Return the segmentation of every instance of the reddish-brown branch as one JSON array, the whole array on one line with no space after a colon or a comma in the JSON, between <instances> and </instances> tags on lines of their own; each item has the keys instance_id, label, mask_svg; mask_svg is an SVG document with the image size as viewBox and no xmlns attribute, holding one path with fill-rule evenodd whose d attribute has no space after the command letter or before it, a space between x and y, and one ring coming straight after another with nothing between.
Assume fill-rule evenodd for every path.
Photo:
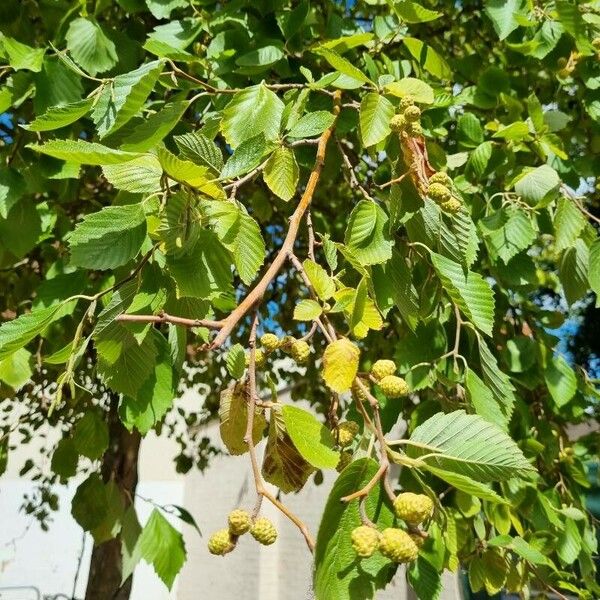
<instances>
[{"instance_id":1,"label":"reddish-brown branch","mask_svg":"<svg viewBox=\"0 0 600 600\"><path fill-rule=\"evenodd\" d=\"M223 320L221 330L209 345L211 349L219 348L228 338L232 331L241 319L261 300L270 284L277 275L284 264L289 253L293 248L302 219L311 202L324 165L327 145L335 126L335 122L323 133L319 139L314 167L309 177L306 187L294 212L290 218L289 228L282 246L270 266L257 284L238 306ZM333 113L336 118L340 111L341 92L337 90L334 94L334 102Z\"/></svg>"},{"instance_id":2,"label":"reddish-brown branch","mask_svg":"<svg viewBox=\"0 0 600 600\"><path fill-rule=\"evenodd\" d=\"M157 315L122 314L116 317L116 321L126 322L149 323L169 323L189 327L205 327L211 329L220 329L223 322L205 319L191 319L170 315L164 312Z\"/></svg>"}]
</instances>

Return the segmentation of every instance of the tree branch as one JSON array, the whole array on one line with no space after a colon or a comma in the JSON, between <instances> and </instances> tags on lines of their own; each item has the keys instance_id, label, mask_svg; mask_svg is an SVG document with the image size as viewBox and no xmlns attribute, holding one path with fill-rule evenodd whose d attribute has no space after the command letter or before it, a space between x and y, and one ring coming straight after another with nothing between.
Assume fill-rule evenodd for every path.
<instances>
[{"instance_id":1,"label":"tree branch","mask_svg":"<svg viewBox=\"0 0 600 600\"><path fill-rule=\"evenodd\" d=\"M255 518L260 510L262 497L266 498L299 528L304 537L310 552L314 551L315 543L305 523L272 494L265 487L260 470L253 438L254 417L257 397L256 388L256 331L258 323L258 314L254 315L249 340L249 356L248 377L249 397L247 411L247 421L244 441L248 446L256 491L259 496L254 511Z\"/></svg>"},{"instance_id":2,"label":"tree branch","mask_svg":"<svg viewBox=\"0 0 600 600\"><path fill-rule=\"evenodd\" d=\"M154 315L121 314L116 317L115 321L128 322L157 323L169 323L186 327L205 327L211 329L220 329L222 326L222 322L208 319L191 319L170 315L164 312Z\"/></svg>"},{"instance_id":3,"label":"tree branch","mask_svg":"<svg viewBox=\"0 0 600 600\"><path fill-rule=\"evenodd\" d=\"M227 339L237 324L262 298L268 287L281 269L289 253L293 248L298 232L301 221L311 202L324 165L327 145L335 125L335 119L331 126L323 133L319 139L314 167L310 175L304 192L291 218L287 234L281 248L273 261L259 282L237 307L222 321L222 326L219 332L208 347L214 349L220 347ZM341 92L337 90L334 95L334 102L333 113L336 118L340 111Z\"/></svg>"}]
</instances>

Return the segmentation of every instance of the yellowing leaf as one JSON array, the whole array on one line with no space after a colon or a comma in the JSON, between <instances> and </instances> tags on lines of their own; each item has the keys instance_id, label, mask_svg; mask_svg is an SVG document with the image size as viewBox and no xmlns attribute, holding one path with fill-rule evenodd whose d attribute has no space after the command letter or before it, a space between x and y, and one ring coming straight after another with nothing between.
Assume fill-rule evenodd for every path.
<instances>
[{"instance_id":1,"label":"yellowing leaf","mask_svg":"<svg viewBox=\"0 0 600 600\"><path fill-rule=\"evenodd\" d=\"M344 392L349 390L358 371L360 351L356 345L347 339L343 338L333 342L327 346L323 356L323 377L328 387L336 392Z\"/></svg>"}]
</instances>

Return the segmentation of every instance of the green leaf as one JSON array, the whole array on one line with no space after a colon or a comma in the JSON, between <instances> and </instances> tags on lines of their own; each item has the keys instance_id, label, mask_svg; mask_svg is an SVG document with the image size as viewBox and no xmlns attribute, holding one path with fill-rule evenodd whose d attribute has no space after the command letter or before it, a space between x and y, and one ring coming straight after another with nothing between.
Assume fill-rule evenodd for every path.
<instances>
[{"instance_id":1,"label":"green leaf","mask_svg":"<svg viewBox=\"0 0 600 600\"><path fill-rule=\"evenodd\" d=\"M284 105L275 93L262 84L248 87L234 95L232 99L223 112L220 126L227 143L235 149L240 144L244 141L263 133L267 141L275 141L278 137Z\"/></svg>"},{"instance_id":2,"label":"green leaf","mask_svg":"<svg viewBox=\"0 0 600 600\"><path fill-rule=\"evenodd\" d=\"M52 471L59 476L62 480L66 480L75 475L77 471L78 459L78 453L75 447L73 440L66 438L59 441L52 455L51 466Z\"/></svg>"},{"instance_id":3,"label":"green leaf","mask_svg":"<svg viewBox=\"0 0 600 600\"><path fill-rule=\"evenodd\" d=\"M252 282L264 260L266 252L265 245L259 226L242 205L231 201L208 201L202 203L202 209L222 244L233 253L235 265L242 280L247 285Z\"/></svg>"},{"instance_id":4,"label":"green leaf","mask_svg":"<svg viewBox=\"0 0 600 600\"><path fill-rule=\"evenodd\" d=\"M263 133L260 134L241 143L236 149L233 154L228 160L220 175L220 179L233 179L251 171L259 165L262 159L268 151L268 147Z\"/></svg>"},{"instance_id":5,"label":"green leaf","mask_svg":"<svg viewBox=\"0 0 600 600\"><path fill-rule=\"evenodd\" d=\"M4 322L0 328L0 360L3 360L27 344L38 335L42 333L51 323L65 315L63 310L64 304L62 303L50 307L36 310L21 315L17 318L10 321Z\"/></svg>"},{"instance_id":6,"label":"green leaf","mask_svg":"<svg viewBox=\"0 0 600 600\"><path fill-rule=\"evenodd\" d=\"M172 11L177 8L182 8L188 6L188 0L145 0L149 10L156 19L168 19L170 16Z\"/></svg>"},{"instance_id":7,"label":"green leaf","mask_svg":"<svg viewBox=\"0 0 600 600\"><path fill-rule=\"evenodd\" d=\"M78 486L73 498L72 503L71 513L76 522L86 531L90 531L101 524L106 517L108 512L108 502L105 484L98 473L92 473L89 477Z\"/></svg>"},{"instance_id":8,"label":"green leaf","mask_svg":"<svg viewBox=\"0 0 600 600\"><path fill-rule=\"evenodd\" d=\"M400 19L407 23L420 23L429 22L439 18L442 14L441 12L430 10L415 2L408 0L395 0L392 4L394 10Z\"/></svg>"},{"instance_id":9,"label":"green leaf","mask_svg":"<svg viewBox=\"0 0 600 600\"><path fill-rule=\"evenodd\" d=\"M127 205L106 207L99 211L85 216L84 218L68 236L72 264L82 268L105 270L114 268L125 264L135 257L139 252L146 235L146 222L144 210L142 204Z\"/></svg>"},{"instance_id":10,"label":"green leaf","mask_svg":"<svg viewBox=\"0 0 600 600\"><path fill-rule=\"evenodd\" d=\"M312 321L317 318L322 314L322 308L317 301L310 299L303 299L297 303L294 309L293 318L300 321Z\"/></svg>"},{"instance_id":11,"label":"green leaf","mask_svg":"<svg viewBox=\"0 0 600 600\"><path fill-rule=\"evenodd\" d=\"M505 264L523 250L527 249L536 238L536 233L529 216L522 209L512 206L503 208L491 215L480 220L480 227L488 245L489 251L492 258L499 257Z\"/></svg>"},{"instance_id":12,"label":"green leaf","mask_svg":"<svg viewBox=\"0 0 600 600\"><path fill-rule=\"evenodd\" d=\"M429 45L416 38L410 37L406 37L402 40L405 45L415 60L427 71L435 77L443 80L452 78L452 72L447 62Z\"/></svg>"},{"instance_id":13,"label":"green leaf","mask_svg":"<svg viewBox=\"0 0 600 600\"><path fill-rule=\"evenodd\" d=\"M470 271L465 272L459 264L438 254L430 252L432 263L446 291L451 298L476 327L488 335L492 334L494 319L494 296L490 286L480 274Z\"/></svg>"},{"instance_id":14,"label":"green leaf","mask_svg":"<svg viewBox=\"0 0 600 600\"><path fill-rule=\"evenodd\" d=\"M170 590L177 575L180 571L186 559L186 551L183 536L162 515L158 509L154 508L138 539L139 549L141 556L147 563L152 565L156 573Z\"/></svg>"},{"instance_id":15,"label":"green leaf","mask_svg":"<svg viewBox=\"0 0 600 600\"><path fill-rule=\"evenodd\" d=\"M297 121L288 133L288 136L292 138L310 138L321 134L332 125L335 120L335 116L331 113L327 111L315 111L304 115Z\"/></svg>"},{"instance_id":16,"label":"green leaf","mask_svg":"<svg viewBox=\"0 0 600 600\"><path fill-rule=\"evenodd\" d=\"M577 379L574 371L565 360L562 356L556 356L549 359L544 374L546 384L556 406L560 408L566 405L574 396L577 390Z\"/></svg>"},{"instance_id":17,"label":"green leaf","mask_svg":"<svg viewBox=\"0 0 600 600\"><path fill-rule=\"evenodd\" d=\"M17 170L5 166L0 172L0 217L7 219L8 215L12 208L26 192L27 186L24 178Z\"/></svg>"},{"instance_id":18,"label":"green leaf","mask_svg":"<svg viewBox=\"0 0 600 600\"><path fill-rule=\"evenodd\" d=\"M555 232L555 247L558 252L565 250L573 246L583 230L586 224L586 220L582 213L573 201L562 196L558 201L553 223Z\"/></svg>"},{"instance_id":19,"label":"green leaf","mask_svg":"<svg viewBox=\"0 0 600 600\"><path fill-rule=\"evenodd\" d=\"M173 179L177 181L188 185L197 189L208 196L214 198L223 198L225 195L222 188L213 175L211 170L207 166L198 165L193 162L186 160L180 158L163 147L159 147L158 152L158 158L165 172Z\"/></svg>"},{"instance_id":20,"label":"green leaf","mask_svg":"<svg viewBox=\"0 0 600 600\"><path fill-rule=\"evenodd\" d=\"M10 37L5 36L0 31L0 47L3 47L8 59L9 64L15 71L22 70L28 70L36 73L41 71L46 48L35 48L22 43Z\"/></svg>"},{"instance_id":21,"label":"green leaf","mask_svg":"<svg viewBox=\"0 0 600 600\"><path fill-rule=\"evenodd\" d=\"M365 95L361 103L359 114L360 130L363 143L366 147L374 145L382 141L389 135L390 131L389 123L395 112L395 108L389 100L380 94L373 92Z\"/></svg>"},{"instance_id":22,"label":"green leaf","mask_svg":"<svg viewBox=\"0 0 600 600\"><path fill-rule=\"evenodd\" d=\"M189 101L175 101L167 104L159 111L146 118L127 135L120 146L123 150L144 152L152 148L165 138L168 133L179 123L182 117L189 106Z\"/></svg>"},{"instance_id":23,"label":"green leaf","mask_svg":"<svg viewBox=\"0 0 600 600\"><path fill-rule=\"evenodd\" d=\"M226 357L226 367L230 376L235 379L239 379L243 376L245 369L245 354L244 349L238 342L228 350Z\"/></svg>"},{"instance_id":24,"label":"green leaf","mask_svg":"<svg viewBox=\"0 0 600 600\"><path fill-rule=\"evenodd\" d=\"M276 149L270 157L263 172L263 177L266 184L273 193L282 199L287 202L295 195L299 177L299 168L293 150L283 146Z\"/></svg>"},{"instance_id":25,"label":"green leaf","mask_svg":"<svg viewBox=\"0 0 600 600\"><path fill-rule=\"evenodd\" d=\"M231 455L240 455L248 452L248 446L244 440L246 430L248 410L243 385L238 384L223 390L220 395L220 402L219 413L221 438ZM266 424L265 418L260 410L255 409L252 435L255 445L261 440Z\"/></svg>"},{"instance_id":26,"label":"green leaf","mask_svg":"<svg viewBox=\"0 0 600 600\"><path fill-rule=\"evenodd\" d=\"M361 70L356 67L349 61L334 51L324 46L321 46L314 51L323 57L334 69L356 81L363 83L373 83Z\"/></svg>"},{"instance_id":27,"label":"green leaf","mask_svg":"<svg viewBox=\"0 0 600 600\"><path fill-rule=\"evenodd\" d=\"M114 42L107 37L102 27L94 20L83 18L78 18L71 21L66 36L67 48L76 62L92 76L107 71L118 63L118 55Z\"/></svg>"},{"instance_id":28,"label":"green leaf","mask_svg":"<svg viewBox=\"0 0 600 600\"><path fill-rule=\"evenodd\" d=\"M465 381L468 401L470 401L476 413L488 421L496 424L506 430L508 425L507 420L491 391L479 377L470 368L466 375Z\"/></svg>"},{"instance_id":29,"label":"green leaf","mask_svg":"<svg viewBox=\"0 0 600 600\"><path fill-rule=\"evenodd\" d=\"M314 592L316 600L365 600L373 598L376 590L384 587L394 574L397 566L377 552L367 559L358 560L351 544L351 531L361 525L358 502L347 503L340 501L343 497L361 489L374 475L378 468L377 462L367 458L363 458L353 462L340 474L329 495L320 523L315 552ZM381 530L394 525L394 515L381 485L377 484L365 500L365 511Z\"/></svg>"},{"instance_id":30,"label":"green leaf","mask_svg":"<svg viewBox=\"0 0 600 600\"><path fill-rule=\"evenodd\" d=\"M431 104L434 102L434 92L430 85L419 79L411 77L405 77L405 78L389 83L385 87L385 92L394 96L402 98L405 97L411 97L416 103Z\"/></svg>"},{"instance_id":31,"label":"green leaf","mask_svg":"<svg viewBox=\"0 0 600 600\"><path fill-rule=\"evenodd\" d=\"M77 140L52 140L40 145L38 144L29 144L27 147L35 151L58 159L76 163L92 165L111 165L123 163L144 156L140 153L126 152L110 148L94 142L89 142L79 139Z\"/></svg>"},{"instance_id":32,"label":"green leaf","mask_svg":"<svg viewBox=\"0 0 600 600\"><path fill-rule=\"evenodd\" d=\"M199 230L197 239L187 248L182 252L175 254L167 254L167 265L170 273L176 283L178 297L188 296L194 298L212 299L224 295L233 294L230 254L222 245L214 233L207 230Z\"/></svg>"},{"instance_id":33,"label":"green leaf","mask_svg":"<svg viewBox=\"0 0 600 600\"><path fill-rule=\"evenodd\" d=\"M150 193L155 192L161 189L161 179L163 174L163 170L161 165L157 158L151 155L146 155L123 163L103 166L103 172L105 177L115 188L133 193Z\"/></svg>"},{"instance_id":34,"label":"green leaf","mask_svg":"<svg viewBox=\"0 0 600 600\"><path fill-rule=\"evenodd\" d=\"M283 405L282 414L287 432L297 450L307 462L317 468L324 469L334 469L339 461L339 452L334 451L335 441L330 431L309 412L291 405Z\"/></svg>"},{"instance_id":35,"label":"green leaf","mask_svg":"<svg viewBox=\"0 0 600 600\"><path fill-rule=\"evenodd\" d=\"M125 74L119 75L113 79L111 83L106 84L97 101L92 112L92 118L95 123L100 139L122 127L141 109L154 87L163 68L163 62L159 60L144 64L135 70Z\"/></svg>"},{"instance_id":36,"label":"green leaf","mask_svg":"<svg viewBox=\"0 0 600 600\"><path fill-rule=\"evenodd\" d=\"M157 350L154 336L146 334L140 343L136 337L126 326L114 322L99 332L93 333L98 356L98 372L104 384L113 390L136 399L143 385L149 378L156 367Z\"/></svg>"},{"instance_id":37,"label":"green leaf","mask_svg":"<svg viewBox=\"0 0 600 600\"><path fill-rule=\"evenodd\" d=\"M462 409L448 414L437 413L415 429L410 437L410 441L427 447L420 447L409 445L406 450L408 455L436 468L464 475L481 482L502 481L518 476L527 475L535 471L513 440L499 428L476 415L468 415Z\"/></svg>"},{"instance_id":38,"label":"green leaf","mask_svg":"<svg viewBox=\"0 0 600 600\"><path fill-rule=\"evenodd\" d=\"M103 417L96 410L92 410L85 413L83 417L76 423L73 433L73 440L75 448L78 454L93 460L100 459L108 447L109 439L108 427Z\"/></svg>"},{"instance_id":39,"label":"green leaf","mask_svg":"<svg viewBox=\"0 0 600 600\"><path fill-rule=\"evenodd\" d=\"M557 542L557 553L563 564L569 565L575 562L581 552L582 546L582 538L576 523L571 519L566 519L563 531L559 534Z\"/></svg>"},{"instance_id":40,"label":"green leaf","mask_svg":"<svg viewBox=\"0 0 600 600\"><path fill-rule=\"evenodd\" d=\"M517 18L522 9L523 0L486 0L485 5L485 12L492 22L494 28L500 40L507 38L519 25Z\"/></svg>"},{"instance_id":41,"label":"green leaf","mask_svg":"<svg viewBox=\"0 0 600 600\"><path fill-rule=\"evenodd\" d=\"M133 503L124 513L121 522L122 525L120 534L122 563L122 576L121 584L128 579L141 559L140 547L137 543L142 529L137 517Z\"/></svg>"},{"instance_id":42,"label":"green leaf","mask_svg":"<svg viewBox=\"0 0 600 600\"><path fill-rule=\"evenodd\" d=\"M50 108L43 114L39 116L30 123L21 125L25 129L29 131L49 131L61 128L71 124L77 121L88 113L92 106L93 99L86 99L80 101L64 105L56 106Z\"/></svg>"},{"instance_id":43,"label":"green leaf","mask_svg":"<svg viewBox=\"0 0 600 600\"><path fill-rule=\"evenodd\" d=\"M220 150L213 141L201 133L197 131L195 132L173 137L181 153L181 157L196 164L208 167L216 174L220 173L223 168L223 157Z\"/></svg>"},{"instance_id":44,"label":"green leaf","mask_svg":"<svg viewBox=\"0 0 600 600\"><path fill-rule=\"evenodd\" d=\"M590 54L594 53L594 48L588 38L588 28L581 11L578 5L567 0L557 0L555 4L560 23L564 28L573 38L579 51L583 53Z\"/></svg>"},{"instance_id":45,"label":"green leaf","mask_svg":"<svg viewBox=\"0 0 600 600\"><path fill-rule=\"evenodd\" d=\"M119 407L119 413L124 424L130 429L134 427L143 435L149 432L156 424L160 422L172 405L173 401L177 396L177 379L173 367L169 343L157 330L151 330L149 334L152 338L157 351L156 356L151 363L152 367L150 374L140 387L135 397L124 396Z\"/></svg>"},{"instance_id":46,"label":"green leaf","mask_svg":"<svg viewBox=\"0 0 600 600\"><path fill-rule=\"evenodd\" d=\"M303 267L310 283L318 297L323 301L327 301L332 297L336 290L335 283L322 266L315 262L307 258L303 263Z\"/></svg>"},{"instance_id":47,"label":"green leaf","mask_svg":"<svg viewBox=\"0 0 600 600\"><path fill-rule=\"evenodd\" d=\"M442 583L440 574L423 556L419 556L414 564L412 564L408 571L408 580L416 595L419 600L438 600L442 590Z\"/></svg>"},{"instance_id":48,"label":"green leaf","mask_svg":"<svg viewBox=\"0 0 600 600\"><path fill-rule=\"evenodd\" d=\"M500 496L488 485L475 480L467 476L437 468L427 464L426 469L430 472L455 488L467 494L493 503L502 504L510 504Z\"/></svg>"},{"instance_id":49,"label":"green leaf","mask_svg":"<svg viewBox=\"0 0 600 600\"><path fill-rule=\"evenodd\" d=\"M537 206L545 204L548 200L553 198L560 185L560 179L557 172L551 167L547 165L543 165L534 169L526 169L524 173L517 181L514 186L515 191L531 206Z\"/></svg>"},{"instance_id":50,"label":"green leaf","mask_svg":"<svg viewBox=\"0 0 600 600\"><path fill-rule=\"evenodd\" d=\"M328 387L335 392L341 393L349 390L357 374L360 352L357 346L346 338L341 338L327 345L323 355L323 368L322 375Z\"/></svg>"},{"instance_id":51,"label":"green leaf","mask_svg":"<svg viewBox=\"0 0 600 600\"><path fill-rule=\"evenodd\" d=\"M516 553L527 561L533 563L533 564L553 566L552 562L538 550L531 545L521 537L517 536L512 541L511 546L515 553Z\"/></svg>"},{"instance_id":52,"label":"green leaf","mask_svg":"<svg viewBox=\"0 0 600 600\"><path fill-rule=\"evenodd\" d=\"M588 276L590 259L590 253L587 245L580 237L572 247L564 251L559 262L559 277L567 302L570 306L583 297L587 292L589 288Z\"/></svg>"},{"instance_id":53,"label":"green leaf","mask_svg":"<svg viewBox=\"0 0 600 600\"><path fill-rule=\"evenodd\" d=\"M121 527L121 519L123 515L125 507L123 495L117 483L111 480L105 484L105 491L107 510L106 514L102 522L92 529L91 533L94 539L94 544L100 544L114 538L119 534Z\"/></svg>"},{"instance_id":54,"label":"green leaf","mask_svg":"<svg viewBox=\"0 0 600 600\"><path fill-rule=\"evenodd\" d=\"M480 144L470 153L467 165L468 168L472 169L477 177L481 177L484 173L489 163L489 161L492 155L493 143L489 141L485 141Z\"/></svg>"},{"instance_id":55,"label":"green leaf","mask_svg":"<svg viewBox=\"0 0 600 600\"><path fill-rule=\"evenodd\" d=\"M263 461L262 472L264 479L276 486L284 493L297 492L303 487L310 475L314 472L315 468L308 462L304 458L296 447L287 431L281 407L277 405L271 409L271 416L268 439Z\"/></svg>"},{"instance_id":56,"label":"green leaf","mask_svg":"<svg viewBox=\"0 0 600 600\"><path fill-rule=\"evenodd\" d=\"M589 250L589 267L588 272L589 286L596 295L596 307L600 306L600 239L596 239L591 246Z\"/></svg>"},{"instance_id":57,"label":"green leaf","mask_svg":"<svg viewBox=\"0 0 600 600\"><path fill-rule=\"evenodd\" d=\"M17 391L30 380L33 373L30 364L31 353L21 347L15 352L5 358L0 360L0 380Z\"/></svg>"},{"instance_id":58,"label":"green leaf","mask_svg":"<svg viewBox=\"0 0 600 600\"><path fill-rule=\"evenodd\" d=\"M482 377L487 387L492 393L504 417L500 422L507 425L510 420L516 400L514 393L515 389L509 378L500 368L495 358L484 339L480 336L477 337L478 342ZM492 413L487 413L492 417Z\"/></svg>"},{"instance_id":59,"label":"green leaf","mask_svg":"<svg viewBox=\"0 0 600 600\"><path fill-rule=\"evenodd\" d=\"M391 258L393 242L389 237L387 230L388 217L381 207L373 202L366 200L362 200L355 206L350 215L345 235L345 243L356 258L363 266L386 262Z\"/></svg>"}]
</instances>

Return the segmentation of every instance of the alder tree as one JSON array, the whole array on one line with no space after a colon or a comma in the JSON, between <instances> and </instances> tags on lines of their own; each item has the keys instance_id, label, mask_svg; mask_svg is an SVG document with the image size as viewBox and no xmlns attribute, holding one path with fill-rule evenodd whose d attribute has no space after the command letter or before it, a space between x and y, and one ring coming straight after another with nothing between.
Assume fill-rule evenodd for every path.
<instances>
[{"instance_id":1,"label":"alder tree","mask_svg":"<svg viewBox=\"0 0 600 600\"><path fill-rule=\"evenodd\" d=\"M600 288L598 174L600 170L600 3L590 2L360 0L354 3L290 0L217 3L210 0L4 0L0 9L0 302L1 460L4 469L14 447L46 439L45 453L21 466L38 485L23 507L47 528L56 504L55 487L79 476L71 515L95 539L87 598L128 598L135 565L145 559L169 588L186 561L185 544L166 511L194 526L193 514L180 507L158 507L140 524L134 504L139 444L150 430L171 436L181 445L177 470L205 469L214 454L246 455L256 490L256 504L238 507L205 535L211 560L226 560L246 532L263 545L277 543L277 530L260 512L270 502L292 522L305 542L317 600L372 599L404 563L408 582L421 600L439 598L442 571L466 569L472 590L506 590L527 598L541 592L597 599L595 524L585 505L589 465L598 460L598 433L576 437L571 426L597 418L600 398L593 376L557 352L557 329L573 307L596 301ZM317 532L287 506L286 496L324 480L335 479ZM197 411L186 411L176 403L183 389L198 384ZM216 447L202 433L202 426L219 419L222 444Z\"/></svg>"}]
</instances>

